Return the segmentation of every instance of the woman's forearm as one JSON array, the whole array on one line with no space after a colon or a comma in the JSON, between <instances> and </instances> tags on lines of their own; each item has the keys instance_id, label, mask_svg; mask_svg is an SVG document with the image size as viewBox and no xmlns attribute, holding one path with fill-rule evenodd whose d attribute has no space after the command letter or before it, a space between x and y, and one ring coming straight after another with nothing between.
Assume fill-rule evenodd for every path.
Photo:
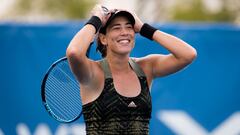
<instances>
[{"instance_id":1,"label":"woman's forearm","mask_svg":"<svg viewBox=\"0 0 240 135\"><path fill-rule=\"evenodd\" d=\"M77 56L75 57L82 56L86 56L87 51L91 43L94 39L96 30L95 29L93 25L90 25L88 24L84 26L74 37L71 41L67 49L67 56Z\"/></svg>"},{"instance_id":2,"label":"woman's forearm","mask_svg":"<svg viewBox=\"0 0 240 135\"><path fill-rule=\"evenodd\" d=\"M160 44L176 57L177 59L187 61L191 61L196 57L197 53L195 49L191 46L182 40L174 36L163 32L159 30L158 30L154 32L153 36L153 40L154 40Z\"/></svg>"}]
</instances>

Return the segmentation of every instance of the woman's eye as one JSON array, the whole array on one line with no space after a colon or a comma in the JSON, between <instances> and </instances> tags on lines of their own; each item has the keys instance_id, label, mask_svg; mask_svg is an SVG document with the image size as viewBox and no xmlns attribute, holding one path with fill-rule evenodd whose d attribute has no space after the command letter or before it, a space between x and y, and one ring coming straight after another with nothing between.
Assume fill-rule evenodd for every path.
<instances>
[{"instance_id":1,"label":"woman's eye","mask_svg":"<svg viewBox=\"0 0 240 135\"><path fill-rule=\"evenodd\" d=\"M113 29L117 29L116 30L121 28L119 27L113 27Z\"/></svg>"},{"instance_id":2,"label":"woman's eye","mask_svg":"<svg viewBox=\"0 0 240 135\"><path fill-rule=\"evenodd\" d=\"M127 28L132 29L134 27L132 25L128 25Z\"/></svg>"}]
</instances>

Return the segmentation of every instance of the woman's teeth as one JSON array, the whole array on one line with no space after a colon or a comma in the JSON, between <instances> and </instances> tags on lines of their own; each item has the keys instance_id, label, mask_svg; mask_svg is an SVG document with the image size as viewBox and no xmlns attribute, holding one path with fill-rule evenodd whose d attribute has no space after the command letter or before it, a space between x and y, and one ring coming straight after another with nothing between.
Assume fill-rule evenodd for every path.
<instances>
[{"instance_id":1,"label":"woman's teeth","mask_svg":"<svg viewBox=\"0 0 240 135\"><path fill-rule=\"evenodd\" d=\"M119 43L129 43L129 40L120 40Z\"/></svg>"}]
</instances>

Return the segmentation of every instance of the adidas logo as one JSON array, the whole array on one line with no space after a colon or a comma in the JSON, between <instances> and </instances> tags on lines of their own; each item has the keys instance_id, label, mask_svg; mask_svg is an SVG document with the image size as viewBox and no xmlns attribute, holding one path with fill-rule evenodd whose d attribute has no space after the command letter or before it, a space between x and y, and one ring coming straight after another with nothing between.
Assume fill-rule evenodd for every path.
<instances>
[{"instance_id":1,"label":"adidas logo","mask_svg":"<svg viewBox=\"0 0 240 135\"><path fill-rule=\"evenodd\" d=\"M133 108L137 107L135 103L133 101L129 103L128 107L135 107Z\"/></svg>"}]
</instances>

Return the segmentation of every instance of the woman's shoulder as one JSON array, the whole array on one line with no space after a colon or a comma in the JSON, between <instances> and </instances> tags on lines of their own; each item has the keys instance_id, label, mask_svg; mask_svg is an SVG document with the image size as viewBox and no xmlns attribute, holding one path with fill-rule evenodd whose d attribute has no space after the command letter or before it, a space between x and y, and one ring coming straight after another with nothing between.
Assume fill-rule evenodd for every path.
<instances>
[{"instance_id":1,"label":"woman's shoulder","mask_svg":"<svg viewBox=\"0 0 240 135\"><path fill-rule=\"evenodd\" d=\"M149 60L148 56L144 56L146 57L131 57L131 59L141 67L141 69L145 71L145 72L149 72L150 71L150 67L152 66L149 65L149 63L150 65Z\"/></svg>"},{"instance_id":2,"label":"woman's shoulder","mask_svg":"<svg viewBox=\"0 0 240 135\"><path fill-rule=\"evenodd\" d=\"M143 57L132 57L130 58L136 62L136 63L141 64L149 64L151 60L155 57L157 56L155 54L151 54Z\"/></svg>"}]
</instances>

